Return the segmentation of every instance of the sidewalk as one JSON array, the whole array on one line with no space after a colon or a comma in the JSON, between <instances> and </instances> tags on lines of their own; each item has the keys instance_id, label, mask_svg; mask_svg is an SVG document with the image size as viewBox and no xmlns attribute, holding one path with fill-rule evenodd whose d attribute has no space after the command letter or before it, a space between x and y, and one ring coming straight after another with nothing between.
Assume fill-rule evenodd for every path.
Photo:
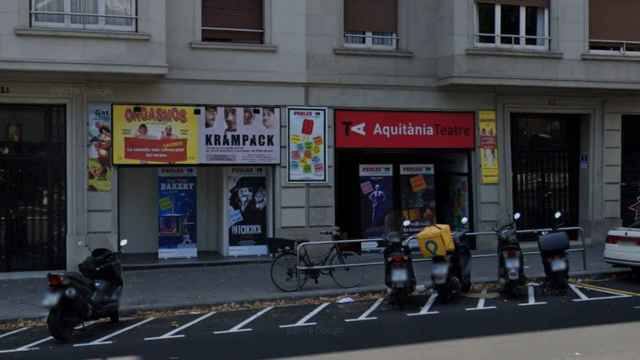
<instances>
[{"instance_id":1,"label":"sidewalk","mask_svg":"<svg viewBox=\"0 0 640 360\"><path fill-rule=\"evenodd\" d=\"M366 267L364 279L360 288L347 290L337 288L329 277L321 277L319 285L309 281L302 291L294 293L282 293L273 286L270 277L270 263L258 263L207 267L185 268L173 268L132 271L125 272L126 283L121 305L124 311L131 310L169 308L175 307L297 297L309 297L350 293L364 291L382 290L384 287L383 266ZM0 321L21 318L37 318L46 316L46 311L39 305L46 288L46 279L0 280ZM473 259L472 268L472 278L474 282L496 281L497 266L495 257ZM588 269L587 273L605 273L618 270L605 263L602 258L603 244L587 248ZM530 278L543 276L541 260L538 255L530 255L525 258L526 273ZM431 262L416 263L416 274L420 285L428 282ZM570 258L571 274L584 274L581 253L571 253ZM381 254L372 255L372 261L382 261Z\"/></svg>"}]
</instances>

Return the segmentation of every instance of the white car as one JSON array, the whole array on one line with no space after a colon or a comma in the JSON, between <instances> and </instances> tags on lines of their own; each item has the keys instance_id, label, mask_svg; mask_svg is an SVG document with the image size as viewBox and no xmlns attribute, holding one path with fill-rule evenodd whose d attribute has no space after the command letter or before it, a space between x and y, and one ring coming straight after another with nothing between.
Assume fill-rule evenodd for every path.
<instances>
[{"instance_id":1,"label":"white car","mask_svg":"<svg viewBox=\"0 0 640 360\"><path fill-rule=\"evenodd\" d=\"M640 221L639 221L627 227L623 227L611 229L608 233L604 251L604 258L607 263L632 267L634 271L640 271Z\"/></svg>"}]
</instances>

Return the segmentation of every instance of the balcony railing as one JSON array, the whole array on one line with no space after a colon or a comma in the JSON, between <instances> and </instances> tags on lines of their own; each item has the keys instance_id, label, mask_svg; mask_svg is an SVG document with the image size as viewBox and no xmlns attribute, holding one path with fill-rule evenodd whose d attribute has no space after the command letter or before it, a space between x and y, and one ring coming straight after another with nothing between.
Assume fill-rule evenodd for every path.
<instances>
[{"instance_id":1,"label":"balcony railing","mask_svg":"<svg viewBox=\"0 0 640 360\"><path fill-rule=\"evenodd\" d=\"M601 53L608 54L617 53L621 55L630 54L636 55L640 55L640 42L630 41L601 40L597 39L590 39L589 44L589 48L590 52L595 53Z\"/></svg>"},{"instance_id":2,"label":"balcony railing","mask_svg":"<svg viewBox=\"0 0 640 360\"><path fill-rule=\"evenodd\" d=\"M544 50L549 50L551 43L551 38L546 36L528 35L512 35L506 34L484 33L475 33L475 44L478 46L503 47L510 48L526 48Z\"/></svg>"},{"instance_id":3,"label":"balcony railing","mask_svg":"<svg viewBox=\"0 0 640 360\"><path fill-rule=\"evenodd\" d=\"M134 32L138 29L138 17L134 15L114 15L100 14L81 12L40 11L39 11L31 10L31 27L46 27L63 28L87 30L108 30Z\"/></svg>"}]
</instances>

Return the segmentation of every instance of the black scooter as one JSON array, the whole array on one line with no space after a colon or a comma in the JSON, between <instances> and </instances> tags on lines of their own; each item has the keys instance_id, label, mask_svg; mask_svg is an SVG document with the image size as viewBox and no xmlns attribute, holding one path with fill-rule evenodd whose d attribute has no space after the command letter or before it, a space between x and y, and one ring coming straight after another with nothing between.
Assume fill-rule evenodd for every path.
<instances>
[{"instance_id":1,"label":"black scooter","mask_svg":"<svg viewBox=\"0 0 640 360\"><path fill-rule=\"evenodd\" d=\"M48 328L52 337L61 342L69 342L72 338L74 328L84 322L108 317L114 323L119 321L119 302L123 287L123 277L121 264L118 254L103 248L92 250L90 255L79 266L80 273L74 272L67 272L63 274L48 274L49 289L43 301L43 305L50 309L47 321ZM126 246L128 240L124 239L119 243L121 247ZM79 245L85 245L81 241Z\"/></svg>"},{"instance_id":2,"label":"black scooter","mask_svg":"<svg viewBox=\"0 0 640 360\"><path fill-rule=\"evenodd\" d=\"M416 279L411 256L411 249L408 244L411 238L403 240L400 233L396 232L391 232L387 234L385 241L384 257L385 271L385 283L389 293L389 302L395 306L402 306L408 303L411 295L416 290ZM405 221L405 227L407 226Z\"/></svg>"},{"instance_id":3,"label":"black scooter","mask_svg":"<svg viewBox=\"0 0 640 360\"><path fill-rule=\"evenodd\" d=\"M432 259L432 271L431 275L433 286L438 294L438 299L442 302L448 302L461 293L466 293L470 291L471 287L471 254L467 239L468 230L454 231L453 238L455 246L453 251L448 252L445 256L434 256ZM468 218L464 217L461 222L464 227L468 222Z\"/></svg>"},{"instance_id":4,"label":"black scooter","mask_svg":"<svg viewBox=\"0 0 640 360\"><path fill-rule=\"evenodd\" d=\"M565 293L568 287L569 263L567 251L570 247L569 236L565 231L558 231L563 224L561 223L562 213L557 211L554 216L555 222L551 232L542 233L538 240L539 249L540 251L545 273L545 287L550 290Z\"/></svg>"},{"instance_id":5,"label":"black scooter","mask_svg":"<svg viewBox=\"0 0 640 360\"><path fill-rule=\"evenodd\" d=\"M508 296L515 297L519 297L522 293L524 284L526 286L526 278L524 274L524 257L517 236L517 221L521 218L521 213L516 213L513 218L513 222L504 226L494 229L498 240L497 253L498 251L498 277L499 281L502 286L502 292Z\"/></svg>"}]
</instances>

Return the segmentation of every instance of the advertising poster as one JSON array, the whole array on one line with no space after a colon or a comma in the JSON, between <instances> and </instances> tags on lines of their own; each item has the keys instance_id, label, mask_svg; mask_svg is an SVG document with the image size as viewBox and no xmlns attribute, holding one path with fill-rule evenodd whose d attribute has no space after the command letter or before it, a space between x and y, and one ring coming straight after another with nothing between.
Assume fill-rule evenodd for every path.
<instances>
[{"instance_id":1,"label":"advertising poster","mask_svg":"<svg viewBox=\"0 0 640 360\"><path fill-rule=\"evenodd\" d=\"M172 168L159 168L159 175L159 258L163 259L172 258L188 258L197 257L197 217L196 168L190 168L174 167Z\"/></svg>"},{"instance_id":2,"label":"advertising poster","mask_svg":"<svg viewBox=\"0 0 640 360\"><path fill-rule=\"evenodd\" d=\"M452 219L448 219L447 223L452 225L453 230L459 230L462 228L469 229L470 224L462 225L461 221L463 217L469 218L469 181L467 176L451 175L451 179L449 192L453 199L451 211L452 211Z\"/></svg>"},{"instance_id":3,"label":"advertising poster","mask_svg":"<svg viewBox=\"0 0 640 360\"><path fill-rule=\"evenodd\" d=\"M121 165L166 164L198 164L198 125L202 110L197 107L169 106L141 105L113 105L114 154L114 164Z\"/></svg>"},{"instance_id":4,"label":"advertising poster","mask_svg":"<svg viewBox=\"0 0 640 360\"><path fill-rule=\"evenodd\" d=\"M88 190L95 192L110 192L112 188L113 167L112 166L112 139L111 116L111 104L88 104L88 121L87 125L88 133L88 162L87 166L88 176Z\"/></svg>"},{"instance_id":5,"label":"advertising poster","mask_svg":"<svg viewBox=\"0 0 640 360\"><path fill-rule=\"evenodd\" d=\"M411 224L408 231L419 231L426 226L431 225L435 223L435 215L436 210L434 164L412 164L410 165L400 165L401 191L402 221L409 220Z\"/></svg>"},{"instance_id":6,"label":"advertising poster","mask_svg":"<svg viewBox=\"0 0 640 360\"><path fill-rule=\"evenodd\" d=\"M230 256L257 255L267 255L266 238L268 234L267 220L268 212L267 176L264 168L258 167L234 167L229 170L227 181L228 190L227 195L227 218Z\"/></svg>"},{"instance_id":7,"label":"advertising poster","mask_svg":"<svg viewBox=\"0 0 640 360\"><path fill-rule=\"evenodd\" d=\"M201 164L280 164L280 109L271 107L238 107L206 106L199 126L200 136L199 160Z\"/></svg>"},{"instance_id":8,"label":"advertising poster","mask_svg":"<svg viewBox=\"0 0 640 360\"><path fill-rule=\"evenodd\" d=\"M497 144L496 111L479 111L479 118L480 140L480 153L481 159L482 181L483 184L499 184L499 174Z\"/></svg>"},{"instance_id":9,"label":"advertising poster","mask_svg":"<svg viewBox=\"0 0 640 360\"><path fill-rule=\"evenodd\" d=\"M379 238L383 236L385 232L385 217L393 210L393 167L391 164L359 165L359 176L362 235L366 238Z\"/></svg>"},{"instance_id":10,"label":"advertising poster","mask_svg":"<svg viewBox=\"0 0 640 360\"><path fill-rule=\"evenodd\" d=\"M327 164L326 135L327 131L326 112L326 108L288 108L288 169L289 173L288 177L290 182L327 182Z\"/></svg>"}]
</instances>

